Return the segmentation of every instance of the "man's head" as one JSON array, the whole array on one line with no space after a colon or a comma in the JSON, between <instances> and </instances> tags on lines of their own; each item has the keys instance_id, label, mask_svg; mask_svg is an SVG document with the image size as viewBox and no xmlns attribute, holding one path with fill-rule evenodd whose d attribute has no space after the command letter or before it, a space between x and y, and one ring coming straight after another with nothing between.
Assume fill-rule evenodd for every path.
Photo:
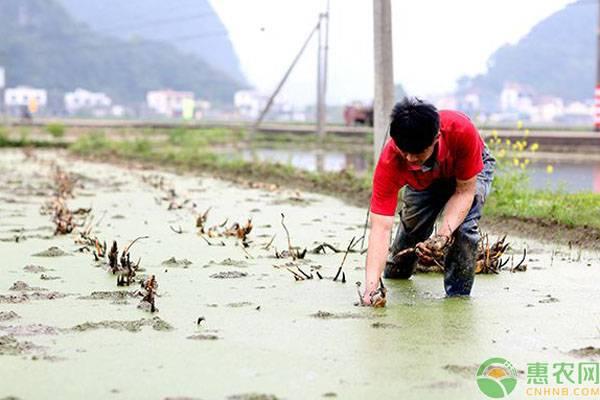
<instances>
[{"instance_id":1,"label":"man's head","mask_svg":"<svg viewBox=\"0 0 600 400\"><path fill-rule=\"evenodd\" d=\"M439 132L439 115L436 108L432 105L417 98L404 97L400 102L395 105L391 115L390 130L390 135L403 156L411 165L420 165L430 158L433 153Z\"/></svg>"}]
</instances>

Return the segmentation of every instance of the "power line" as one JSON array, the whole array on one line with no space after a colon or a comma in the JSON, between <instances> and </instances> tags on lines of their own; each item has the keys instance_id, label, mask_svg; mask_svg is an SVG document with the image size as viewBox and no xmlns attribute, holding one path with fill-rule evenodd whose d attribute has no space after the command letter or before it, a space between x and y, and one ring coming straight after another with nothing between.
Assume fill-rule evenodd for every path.
<instances>
[{"instance_id":1,"label":"power line","mask_svg":"<svg viewBox=\"0 0 600 400\"><path fill-rule=\"evenodd\" d=\"M150 20L143 22L145 23L134 25L128 25L124 24L115 26L108 28L104 28L94 29L95 32L104 33L112 33L121 31L134 30L139 30L151 27L154 27L162 25L166 25L186 21L204 18L215 14L211 12L206 12L200 14L189 16L180 16L166 19Z\"/></svg>"}]
</instances>

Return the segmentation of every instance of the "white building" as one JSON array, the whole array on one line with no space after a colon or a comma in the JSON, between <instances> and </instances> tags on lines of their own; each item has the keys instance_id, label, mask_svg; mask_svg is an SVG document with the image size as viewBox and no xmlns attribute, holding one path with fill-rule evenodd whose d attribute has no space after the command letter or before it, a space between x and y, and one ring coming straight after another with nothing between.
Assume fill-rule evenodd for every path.
<instances>
[{"instance_id":1,"label":"white building","mask_svg":"<svg viewBox=\"0 0 600 400\"><path fill-rule=\"evenodd\" d=\"M194 101L194 92L184 92L169 90L158 90L156 91L149 91L146 96L147 106L156 113L162 115L170 117L181 116L183 111L183 107L186 102Z\"/></svg>"},{"instance_id":2,"label":"white building","mask_svg":"<svg viewBox=\"0 0 600 400\"><path fill-rule=\"evenodd\" d=\"M38 89L25 86L20 86L13 88L6 88L4 95L4 102L5 106L11 108L23 106L26 106L32 109L44 108L47 104L47 91L42 89Z\"/></svg>"},{"instance_id":3,"label":"white building","mask_svg":"<svg viewBox=\"0 0 600 400\"><path fill-rule=\"evenodd\" d=\"M253 90L242 90L236 92L234 96L234 103L238 116L244 119L256 119L264 109L270 97ZM285 121L296 120L305 120L305 113L298 111L281 95L274 99L269 111L267 118L271 120Z\"/></svg>"},{"instance_id":4,"label":"white building","mask_svg":"<svg viewBox=\"0 0 600 400\"><path fill-rule=\"evenodd\" d=\"M543 123L551 123L564 114L564 104L561 98L549 96L543 96L538 98L535 105L529 114L532 122Z\"/></svg>"},{"instance_id":5,"label":"white building","mask_svg":"<svg viewBox=\"0 0 600 400\"><path fill-rule=\"evenodd\" d=\"M237 111L240 116L244 118L257 118L266 105L268 100L267 96L261 95L256 91L246 90L242 90L236 92L234 96L234 104Z\"/></svg>"},{"instance_id":6,"label":"white building","mask_svg":"<svg viewBox=\"0 0 600 400\"><path fill-rule=\"evenodd\" d=\"M592 118L594 113L594 108L590 100L590 104L585 104L587 103L575 101L568 104L565 108L565 114L582 116Z\"/></svg>"},{"instance_id":7,"label":"white building","mask_svg":"<svg viewBox=\"0 0 600 400\"><path fill-rule=\"evenodd\" d=\"M575 124L590 124L594 122L594 102L591 98L588 102L572 102L565 106L564 110L564 114L561 119L566 123Z\"/></svg>"},{"instance_id":8,"label":"white building","mask_svg":"<svg viewBox=\"0 0 600 400\"><path fill-rule=\"evenodd\" d=\"M195 100L195 105L194 118L198 120L201 119L205 118L205 117L210 110L212 106L210 102L205 100Z\"/></svg>"},{"instance_id":9,"label":"white building","mask_svg":"<svg viewBox=\"0 0 600 400\"><path fill-rule=\"evenodd\" d=\"M427 97L429 102L430 101L439 109L454 109L458 108L458 103L457 99L454 95L450 94L443 94L439 95L431 95Z\"/></svg>"},{"instance_id":10,"label":"white building","mask_svg":"<svg viewBox=\"0 0 600 400\"><path fill-rule=\"evenodd\" d=\"M79 88L72 92L69 92L64 95L64 99L65 109L71 114L83 111L89 111L106 110L110 108L112 104L112 100L104 93L96 93Z\"/></svg>"},{"instance_id":11,"label":"white building","mask_svg":"<svg viewBox=\"0 0 600 400\"><path fill-rule=\"evenodd\" d=\"M500 95L500 106L502 111L506 113L531 113L533 104L533 96L531 90L521 85L511 82L506 82Z\"/></svg>"}]
</instances>

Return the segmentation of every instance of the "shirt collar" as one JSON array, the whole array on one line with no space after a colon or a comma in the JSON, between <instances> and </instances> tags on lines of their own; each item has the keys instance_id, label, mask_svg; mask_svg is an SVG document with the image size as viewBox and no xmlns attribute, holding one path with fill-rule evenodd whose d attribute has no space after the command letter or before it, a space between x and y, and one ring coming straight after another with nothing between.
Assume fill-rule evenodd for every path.
<instances>
[{"instance_id":1,"label":"shirt collar","mask_svg":"<svg viewBox=\"0 0 600 400\"><path fill-rule=\"evenodd\" d=\"M424 162L421 166L420 170L423 172L427 172L432 170L438 168L439 164L438 160L439 156L439 140L438 140L431 155L429 159Z\"/></svg>"}]
</instances>

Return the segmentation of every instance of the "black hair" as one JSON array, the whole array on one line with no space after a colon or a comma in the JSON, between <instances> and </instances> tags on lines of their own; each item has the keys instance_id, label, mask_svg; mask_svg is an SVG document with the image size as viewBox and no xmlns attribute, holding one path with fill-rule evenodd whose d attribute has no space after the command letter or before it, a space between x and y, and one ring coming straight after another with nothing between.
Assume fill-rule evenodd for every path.
<instances>
[{"instance_id":1,"label":"black hair","mask_svg":"<svg viewBox=\"0 0 600 400\"><path fill-rule=\"evenodd\" d=\"M435 106L415 97L405 97L395 105L391 114L390 131L390 135L398 148L405 152L412 154L418 154L424 151L428 147L432 145L439 131L439 115Z\"/></svg>"}]
</instances>

